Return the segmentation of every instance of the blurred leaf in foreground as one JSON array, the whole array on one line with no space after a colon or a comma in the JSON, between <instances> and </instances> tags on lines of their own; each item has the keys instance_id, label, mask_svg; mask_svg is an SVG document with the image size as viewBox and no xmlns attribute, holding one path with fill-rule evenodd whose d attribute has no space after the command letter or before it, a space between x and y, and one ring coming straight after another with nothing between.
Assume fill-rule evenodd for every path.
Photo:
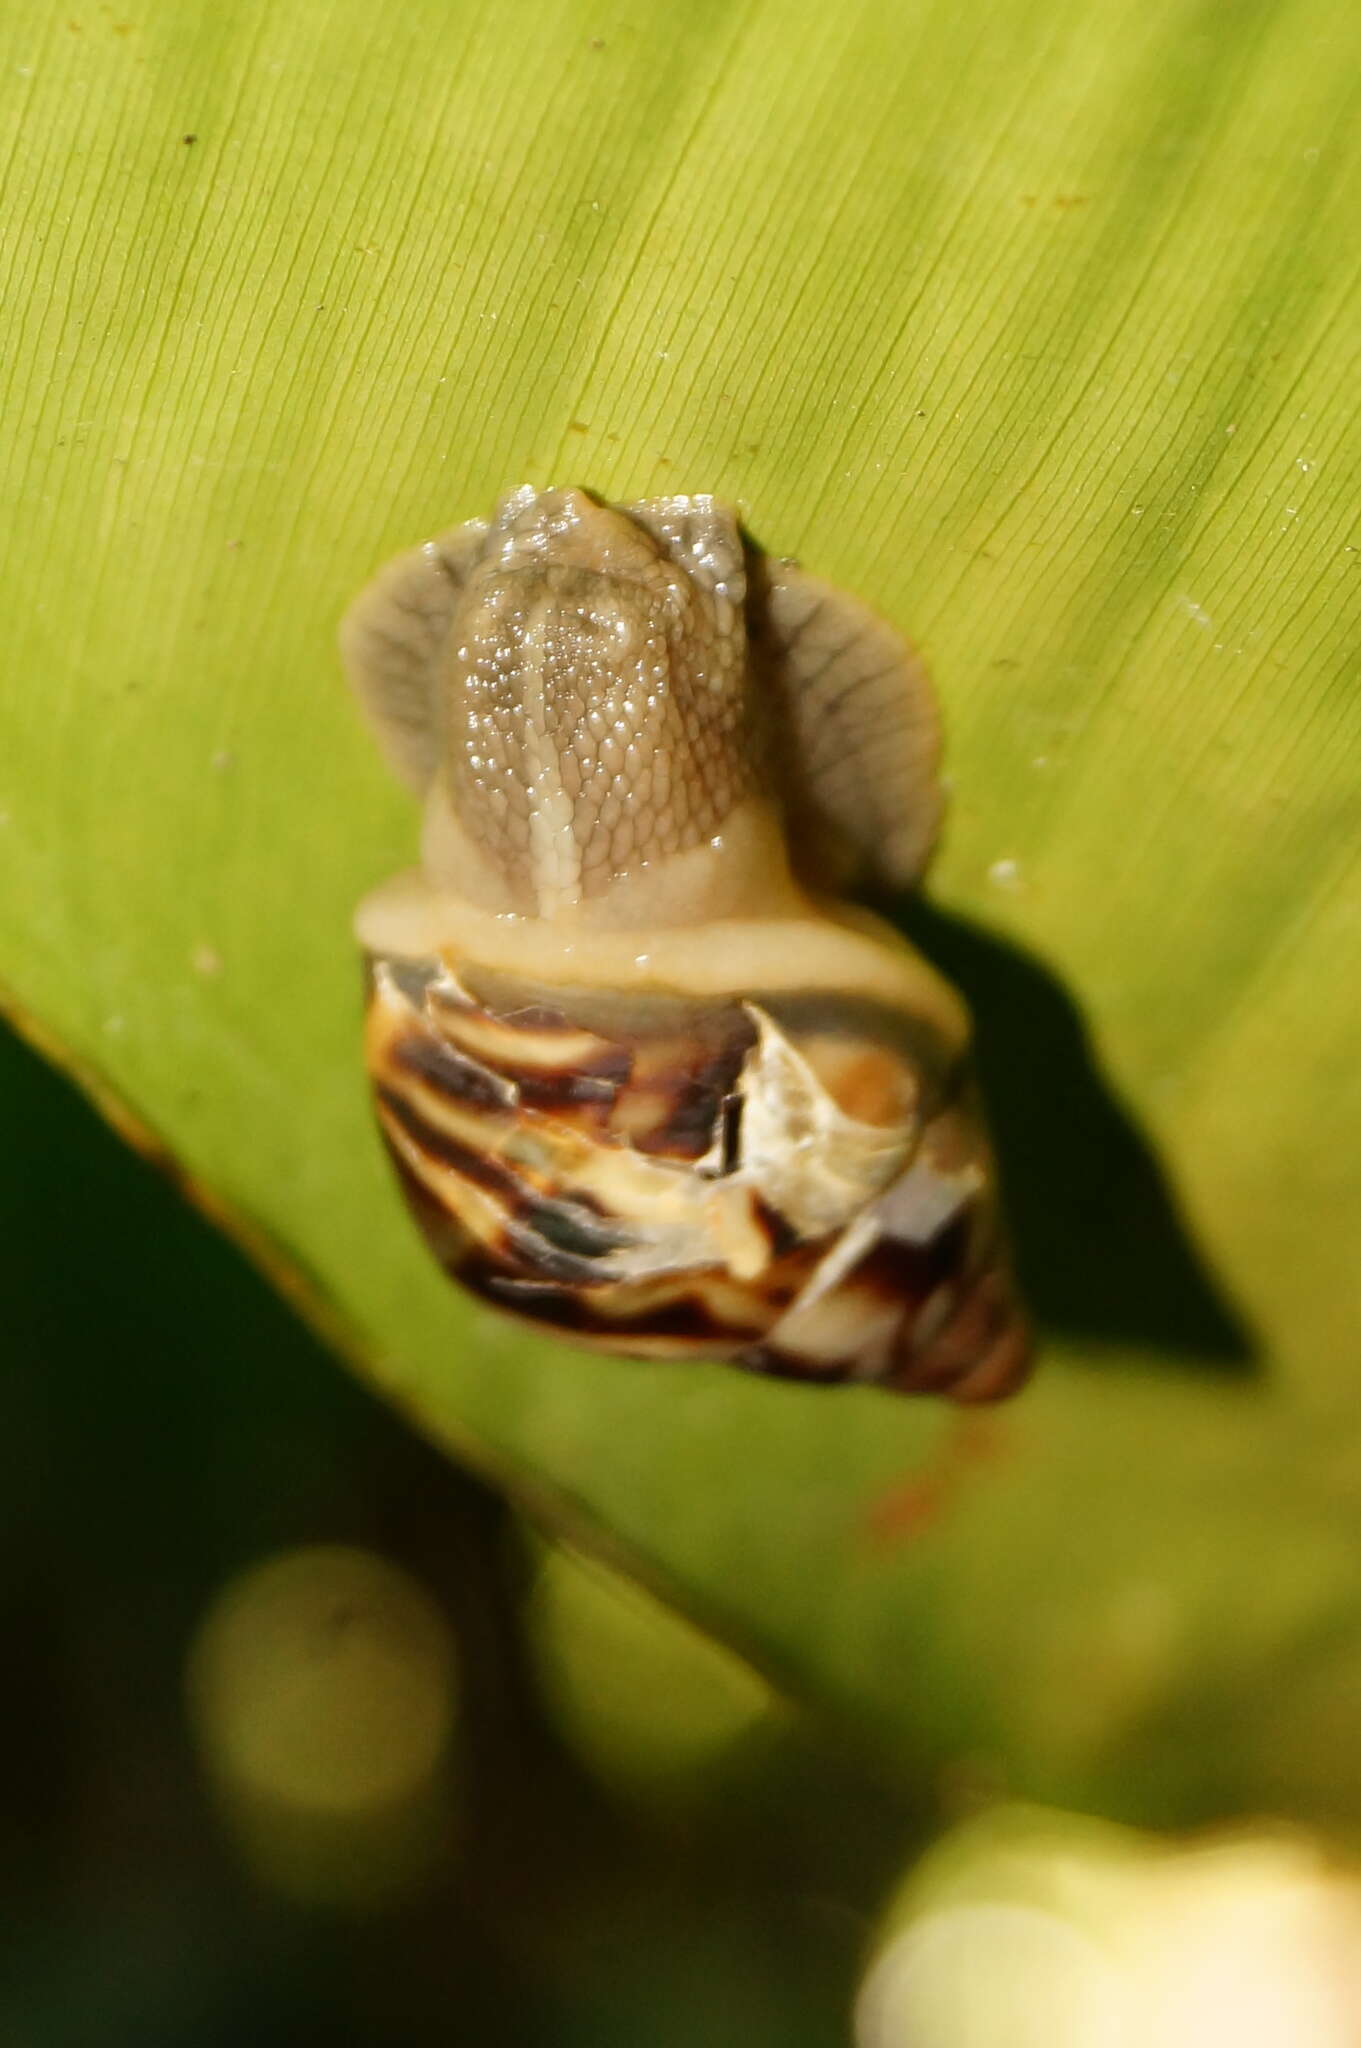
<instances>
[{"instance_id":1,"label":"blurred leaf in foreground","mask_svg":"<svg viewBox=\"0 0 1361 2048\"><path fill-rule=\"evenodd\" d=\"M1122 2048L1149 2040L1168 2048L1232 2041L1236 2048L1353 2048L1361 2038L1361 1877L1317 1841L1265 1828L1177 1846L1081 1819L1003 1810L947 1839L912 1878L864 1982L857 2010L857 2048Z\"/></svg>"}]
</instances>

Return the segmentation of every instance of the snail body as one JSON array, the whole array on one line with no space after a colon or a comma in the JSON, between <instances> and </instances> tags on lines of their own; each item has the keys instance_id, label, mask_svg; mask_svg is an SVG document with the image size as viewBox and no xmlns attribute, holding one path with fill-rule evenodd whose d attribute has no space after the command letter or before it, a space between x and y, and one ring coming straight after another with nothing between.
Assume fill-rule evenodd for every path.
<instances>
[{"instance_id":1,"label":"snail body","mask_svg":"<svg viewBox=\"0 0 1361 2048\"><path fill-rule=\"evenodd\" d=\"M366 897L356 922L369 967L365 1052L380 1124L415 1217L445 1269L491 1304L593 1346L634 1356L716 1358L805 1380L868 1380L975 1401L1008 1392L1026 1371L1028 1340L1006 1273L991 1156L968 1074L968 1017L957 995L890 927L842 903L834 890L857 866L908 883L927 857L939 816L936 715L920 663L894 632L851 598L746 548L732 510L705 496L605 507L581 492L520 490L497 511L393 562L352 605L341 632L345 667L393 765L424 797L422 864Z\"/></svg>"}]
</instances>

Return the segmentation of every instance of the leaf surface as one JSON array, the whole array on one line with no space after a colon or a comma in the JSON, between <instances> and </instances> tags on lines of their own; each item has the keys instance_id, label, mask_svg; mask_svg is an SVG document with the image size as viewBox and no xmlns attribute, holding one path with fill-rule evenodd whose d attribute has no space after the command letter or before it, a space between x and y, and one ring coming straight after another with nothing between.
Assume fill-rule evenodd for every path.
<instances>
[{"instance_id":1,"label":"leaf surface","mask_svg":"<svg viewBox=\"0 0 1361 2048\"><path fill-rule=\"evenodd\" d=\"M10 9L4 77L3 578L10 678L0 695L0 975L34 1032L141 1121L235 1228L292 1274L355 1359L431 1433L567 1518L800 1688L861 1718L901 1762L984 1757L1023 1793L1159 1814L1269 1797L1361 1808L1361 1782L1318 1772L1336 1673L1356 1666L1361 1188L1358 406L1359 24L1350 0L887 0L471 5L172 1L68 16L23 0ZM931 888L985 966L987 1063L1021 1110L1008 1160L1052 1341L1034 1391L987 1423L862 1392L829 1397L708 1369L642 1368L565 1353L472 1311L427 1266L379 1156L358 1071L354 900L414 854L415 817L352 716L333 651L338 613L381 560L521 483L582 482L615 498L702 488L735 498L759 540L868 598L926 647L947 718L953 811ZM1210 1371L1184 1317L1153 1337L1130 1306L1164 1286L1171 1241L1252 1334L1251 1370ZM1107 1086L1153 1149L1122 1191L1108 1146L1073 1146L1074 1119ZM1100 1064L1083 1078L1077 1021L1015 1044L1011 1003L1038 986L1068 991Z\"/></svg>"}]
</instances>

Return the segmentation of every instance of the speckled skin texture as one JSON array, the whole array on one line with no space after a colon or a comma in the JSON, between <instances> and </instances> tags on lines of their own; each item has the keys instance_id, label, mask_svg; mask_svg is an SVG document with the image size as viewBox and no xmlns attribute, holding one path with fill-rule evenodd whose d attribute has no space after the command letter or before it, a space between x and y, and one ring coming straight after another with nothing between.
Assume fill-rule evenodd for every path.
<instances>
[{"instance_id":1,"label":"speckled skin texture","mask_svg":"<svg viewBox=\"0 0 1361 2048\"><path fill-rule=\"evenodd\" d=\"M488 530L454 612L440 688L445 717L447 792L464 831L507 879L513 908L542 915L603 890L617 877L713 837L739 801L758 787L759 764L746 671L743 556L731 515L715 512L693 538L690 563L673 533L674 552L636 519L567 491L510 499Z\"/></svg>"}]
</instances>

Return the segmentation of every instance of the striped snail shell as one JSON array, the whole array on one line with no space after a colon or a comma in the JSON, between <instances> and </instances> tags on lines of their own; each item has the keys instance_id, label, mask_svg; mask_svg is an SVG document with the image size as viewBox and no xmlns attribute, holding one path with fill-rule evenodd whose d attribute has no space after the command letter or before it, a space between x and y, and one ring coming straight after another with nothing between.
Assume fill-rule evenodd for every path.
<instances>
[{"instance_id":1,"label":"striped snail shell","mask_svg":"<svg viewBox=\"0 0 1361 2048\"><path fill-rule=\"evenodd\" d=\"M854 599L748 547L732 509L707 495L605 505L579 489L511 492L490 521L472 521L390 563L345 615L343 663L392 766L423 796L422 864L366 897L356 923L369 963L366 1053L380 1124L414 1214L441 1264L487 1302L580 1342L635 1357L716 1359L810 1381L868 1380L973 1402L1004 1395L1025 1376L1029 1340L1008 1277L991 1156L969 1076L967 1015L957 995L893 930L835 895L857 867L903 885L919 876L939 823L938 722L922 664L898 635Z\"/></svg>"}]
</instances>

